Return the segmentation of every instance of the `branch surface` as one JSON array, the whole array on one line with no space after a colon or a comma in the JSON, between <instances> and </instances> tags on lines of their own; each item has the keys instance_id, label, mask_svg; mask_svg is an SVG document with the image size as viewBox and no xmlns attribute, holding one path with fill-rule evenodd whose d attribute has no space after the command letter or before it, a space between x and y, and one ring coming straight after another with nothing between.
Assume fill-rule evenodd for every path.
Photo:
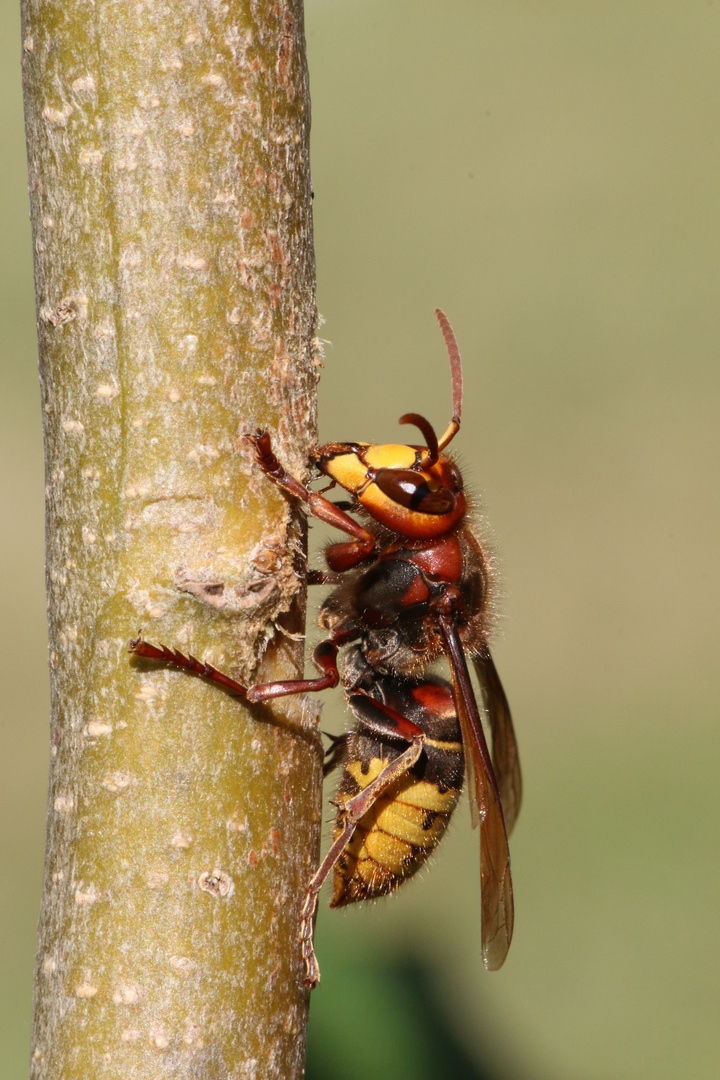
<instances>
[{"instance_id":1,"label":"branch surface","mask_svg":"<svg viewBox=\"0 0 720 1080\"><path fill-rule=\"evenodd\" d=\"M241 435L268 426L286 467L303 477L315 432L316 341L309 155L309 103L301 0L127 4L98 0L24 0L23 64L46 459L48 601L52 710L48 836L37 976L31 1076L40 1078L283 1077L301 1076L308 995L299 985L298 913L318 849L321 750L311 710L296 700L253 710L192 678L127 660L127 642L137 632L191 652L246 681L296 677L303 663L305 527L283 497L254 470Z\"/></svg>"}]
</instances>

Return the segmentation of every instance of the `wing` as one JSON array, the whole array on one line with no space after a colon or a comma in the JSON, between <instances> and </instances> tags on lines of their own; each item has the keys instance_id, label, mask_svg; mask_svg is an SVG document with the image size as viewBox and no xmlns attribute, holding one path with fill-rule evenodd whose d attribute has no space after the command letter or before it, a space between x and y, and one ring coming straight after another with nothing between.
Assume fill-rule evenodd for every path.
<instances>
[{"instance_id":1,"label":"wing","mask_svg":"<svg viewBox=\"0 0 720 1080\"><path fill-rule=\"evenodd\" d=\"M509 850L501 800L461 644L454 623L445 615L441 615L438 621L450 662L456 708L461 727L468 770L470 800L477 805L473 823L480 819L482 936L483 960L487 970L498 970L505 960L513 934L514 909Z\"/></svg>"},{"instance_id":2,"label":"wing","mask_svg":"<svg viewBox=\"0 0 720 1080\"><path fill-rule=\"evenodd\" d=\"M511 833L519 811L522 797L522 783L518 752L508 701L489 650L485 649L474 661L481 688L484 705L489 721L492 738L492 763L501 799L507 833Z\"/></svg>"}]
</instances>

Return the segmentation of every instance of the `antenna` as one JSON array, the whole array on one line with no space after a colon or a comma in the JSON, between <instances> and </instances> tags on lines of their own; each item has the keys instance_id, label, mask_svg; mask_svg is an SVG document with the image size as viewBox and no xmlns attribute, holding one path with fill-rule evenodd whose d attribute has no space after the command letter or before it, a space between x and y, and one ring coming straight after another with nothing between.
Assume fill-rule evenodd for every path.
<instances>
[{"instance_id":1,"label":"antenna","mask_svg":"<svg viewBox=\"0 0 720 1080\"><path fill-rule=\"evenodd\" d=\"M454 333L446 316L441 309L436 308L435 312L447 349L451 372L453 413L452 420L443 434L437 441L438 452L443 450L451 441L460 429L463 392L463 384L462 363L460 353Z\"/></svg>"},{"instance_id":2,"label":"antenna","mask_svg":"<svg viewBox=\"0 0 720 1080\"><path fill-rule=\"evenodd\" d=\"M420 414L414 413L406 413L399 420L399 424L411 424L419 428L425 440L428 452L427 456L423 457L423 467L429 467L433 465L437 462L439 455L438 441L434 429L428 420Z\"/></svg>"}]
</instances>

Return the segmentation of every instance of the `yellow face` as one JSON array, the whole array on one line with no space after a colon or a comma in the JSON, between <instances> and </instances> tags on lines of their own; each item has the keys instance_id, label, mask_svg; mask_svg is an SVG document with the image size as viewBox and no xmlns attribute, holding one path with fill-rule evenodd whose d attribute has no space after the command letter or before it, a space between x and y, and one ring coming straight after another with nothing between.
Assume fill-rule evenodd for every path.
<instances>
[{"instance_id":1,"label":"yellow face","mask_svg":"<svg viewBox=\"0 0 720 1080\"><path fill-rule=\"evenodd\" d=\"M429 539L450 532L466 512L466 503L459 471L449 458L442 457L430 467L423 467L423 457L427 455L427 448L400 444L329 444L320 448L317 461L320 469L356 498L359 504L378 522L401 535L416 539Z\"/></svg>"}]
</instances>

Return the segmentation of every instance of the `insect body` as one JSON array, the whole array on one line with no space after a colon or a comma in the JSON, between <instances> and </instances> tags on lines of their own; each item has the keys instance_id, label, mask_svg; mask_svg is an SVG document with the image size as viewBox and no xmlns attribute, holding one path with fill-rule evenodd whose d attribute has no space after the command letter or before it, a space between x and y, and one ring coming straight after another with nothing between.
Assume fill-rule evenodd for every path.
<instances>
[{"instance_id":1,"label":"insect body","mask_svg":"<svg viewBox=\"0 0 720 1080\"><path fill-rule=\"evenodd\" d=\"M191 657L138 640L130 646L137 655L171 663L222 684L253 702L342 685L357 727L331 746L326 772L342 764L333 844L307 889L301 936L307 983L314 986L320 977L312 944L312 927L320 888L333 868L335 872L333 907L388 892L412 875L440 840L460 792L465 762L473 822L480 825L483 959L487 968L498 969L505 960L513 932L513 897L507 836L517 816L521 795L519 763L509 707L488 647L491 580L490 560L469 518L460 470L443 451L460 428L463 372L455 337L443 312L436 311L451 363L454 417L439 440L427 419L411 412L400 419L420 429L425 445L325 444L314 455L317 470L352 495L351 509L363 511L362 521L286 473L274 454L267 432L249 436L259 466L271 480L302 502L309 513L343 531L349 539L332 544L324 553L330 573L310 574L310 580L335 585L321 607L319 622L328 634L312 654L320 677L246 687ZM491 758L471 682L465 654L474 662L492 735ZM428 667L443 654L449 661L453 685L428 676Z\"/></svg>"}]
</instances>

